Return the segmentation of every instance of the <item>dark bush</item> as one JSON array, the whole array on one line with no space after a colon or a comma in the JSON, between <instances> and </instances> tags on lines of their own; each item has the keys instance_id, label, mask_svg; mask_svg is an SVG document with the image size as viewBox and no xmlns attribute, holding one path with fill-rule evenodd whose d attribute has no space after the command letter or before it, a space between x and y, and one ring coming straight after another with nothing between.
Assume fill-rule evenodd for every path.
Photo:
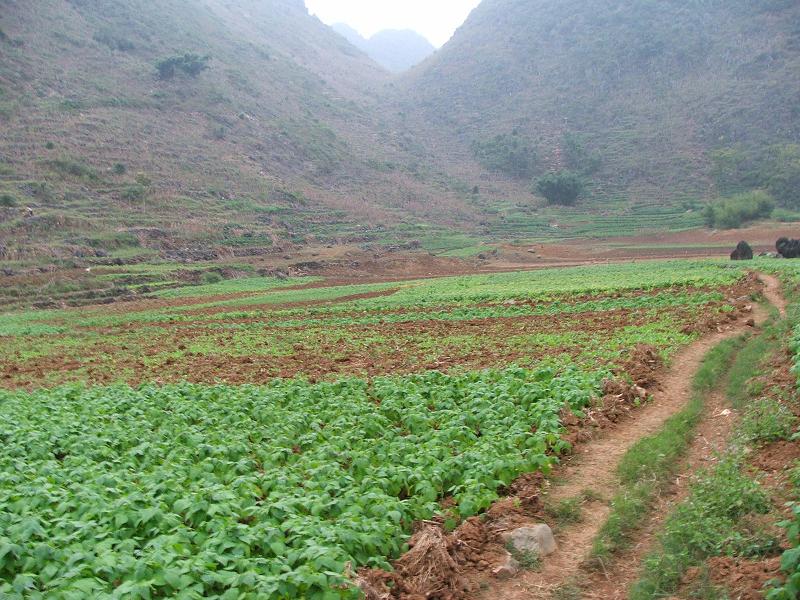
<instances>
[{"instance_id":1,"label":"dark bush","mask_svg":"<svg viewBox=\"0 0 800 600\"><path fill-rule=\"evenodd\" d=\"M165 80L171 79L180 72L194 78L209 68L210 55L203 56L191 53L187 53L181 56L175 56L160 60L156 65L157 72L160 79Z\"/></svg>"},{"instance_id":2,"label":"dark bush","mask_svg":"<svg viewBox=\"0 0 800 600\"><path fill-rule=\"evenodd\" d=\"M123 189L120 195L121 199L125 201L134 201L143 199L147 193L147 189L144 185L136 184L134 185L130 185Z\"/></svg>"},{"instance_id":3,"label":"dark bush","mask_svg":"<svg viewBox=\"0 0 800 600\"><path fill-rule=\"evenodd\" d=\"M51 168L64 174L82 178L94 181L98 179L96 171L89 166L81 162L67 158L46 161Z\"/></svg>"},{"instance_id":4,"label":"dark bush","mask_svg":"<svg viewBox=\"0 0 800 600\"><path fill-rule=\"evenodd\" d=\"M117 175L121 175L125 174L127 169L125 165L121 163L115 163L112 168L113 173Z\"/></svg>"},{"instance_id":5,"label":"dark bush","mask_svg":"<svg viewBox=\"0 0 800 600\"><path fill-rule=\"evenodd\" d=\"M581 177L572 171L565 170L562 171L550 173L538 179L536 183L536 190L551 204L564 205L569 206L574 205L584 189L584 183Z\"/></svg>"},{"instance_id":6,"label":"dark bush","mask_svg":"<svg viewBox=\"0 0 800 600\"><path fill-rule=\"evenodd\" d=\"M14 196L10 194L5 193L0 195L0 207L13 207L17 205L17 200Z\"/></svg>"}]
</instances>

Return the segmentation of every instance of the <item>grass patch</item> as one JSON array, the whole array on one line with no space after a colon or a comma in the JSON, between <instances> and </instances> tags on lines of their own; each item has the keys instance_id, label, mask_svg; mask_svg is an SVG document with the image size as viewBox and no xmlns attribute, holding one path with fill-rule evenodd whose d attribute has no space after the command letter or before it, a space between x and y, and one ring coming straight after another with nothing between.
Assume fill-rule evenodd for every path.
<instances>
[{"instance_id":1,"label":"grass patch","mask_svg":"<svg viewBox=\"0 0 800 600\"><path fill-rule=\"evenodd\" d=\"M612 500L610 514L594 541L590 562L600 564L627 546L633 533L639 528L648 514L657 495L676 470L680 458L686 451L703 410L705 396L716 387L717 383L729 367L736 353L744 343L743 338L734 338L721 343L708 353L692 382L692 397L687 407L669 419L660 431L639 441L627 451L618 468L622 487Z\"/></svg>"},{"instance_id":2,"label":"grass patch","mask_svg":"<svg viewBox=\"0 0 800 600\"><path fill-rule=\"evenodd\" d=\"M552 520L559 526L564 526L580 522L582 519L582 505L583 497L577 497L564 499L551 505L547 504L545 507L545 511Z\"/></svg>"},{"instance_id":3,"label":"grass patch","mask_svg":"<svg viewBox=\"0 0 800 600\"><path fill-rule=\"evenodd\" d=\"M740 409L754 396L751 380L766 357L774 347L777 339L776 330L779 326L772 319L765 325L764 334L752 337L744 346L737 355L731 366L728 376L728 382L726 388L726 395L734 408Z\"/></svg>"},{"instance_id":4,"label":"grass patch","mask_svg":"<svg viewBox=\"0 0 800 600\"><path fill-rule=\"evenodd\" d=\"M741 471L742 454L728 455L715 469L702 475L692 487L690 500L679 506L667 522L661 538L661 550L645 560L645 574L633 589L630 596L631 600L648 600L670 595L679 585L684 574L689 567L700 563L708 557L722 555L757 556L777 550L779 542L757 525L748 526L750 514L767 514L770 509L770 502L760 485Z\"/></svg>"},{"instance_id":5,"label":"grass patch","mask_svg":"<svg viewBox=\"0 0 800 600\"><path fill-rule=\"evenodd\" d=\"M553 591L551 596L553 600L579 600L584 596L581 587L574 581L568 581L557 588Z\"/></svg>"},{"instance_id":6,"label":"grass patch","mask_svg":"<svg viewBox=\"0 0 800 600\"><path fill-rule=\"evenodd\" d=\"M771 398L761 398L749 404L745 410L740 427L740 434L747 441L753 443L766 443L789 439L795 430L797 419L788 407Z\"/></svg>"},{"instance_id":7,"label":"grass patch","mask_svg":"<svg viewBox=\"0 0 800 600\"><path fill-rule=\"evenodd\" d=\"M746 457L742 447L748 443L779 439L790 436L794 426L794 419L790 412L774 400L764 399L751 402L753 389L749 382L759 373L764 358L774 347L774 330L783 326L779 323L771 326L760 335L747 340L731 364L726 390L735 406L745 407L742 420L735 432L736 446L712 469L703 473L691 488L689 499L679 506L666 522L660 538L661 548L644 561L644 574L631 592L631 600L641 600L670 596L679 586L684 574L689 567L702 564L708 557L721 555L742 556L760 556L778 551L780 541L764 527L758 516L769 513L771 506L769 499L756 481L741 470ZM710 598L719 589L708 583L699 582L693 597Z\"/></svg>"},{"instance_id":8,"label":"grass patch","mask_svg":"<svg viewBox=\"0 0 800 600\"><path fill-rule=\"evenodd\" d=\"M540 569L542 565L542 561L541 558L537 552L524 550L524 552L515 548L513 544L509 542L506 546L507 550L519 565L521 569L535 571Z\"/></svg>"}]
</instances>

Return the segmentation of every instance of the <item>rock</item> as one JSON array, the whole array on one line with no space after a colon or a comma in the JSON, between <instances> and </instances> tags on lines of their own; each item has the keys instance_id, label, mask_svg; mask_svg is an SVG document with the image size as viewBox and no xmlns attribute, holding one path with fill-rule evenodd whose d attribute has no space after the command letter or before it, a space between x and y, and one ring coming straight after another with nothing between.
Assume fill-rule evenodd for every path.
<instances>
[{"instance_id":1,"label":"rock","mask_svg":"<svg viewBox=\"0 0 800 600\"><path fill-rule=\"evenodd\" d=\"M507 553L504 561L500 566L496 567L492 570L492 575L500 579L506 579L514 576L520 571L520 563L509 553Z\"/></svg>"},{"instance_id":2,"label":"rock","mask_svg":"<svg viewBox=\"0 0 800 600\"><path fill-rule=\"evenodd\" d=\"M745 324L749 327L755 327L756 324L754 319L751 318L747 320Z\"/></svg>"},{"instance_id":3,"label":"rock","mask_svg":"<svg viewBox=\"0 0 800 600\"><path fill-rule=\"evenodd\" d=\"M781 237L776 241L776 249L781 256L785 258L800 258L800 240Z\"/></svg>"},{"instance_id":4,"label":"rock","mask_svg":"<svg viewBox=\"0 0 800 600\"><path fill-rule=\"evenodd\" d=\"M647 390L640 386L636 385L633 387L633 391L638 399L642 400L646 400L647 398Z\"/></svg>"},{"instance_id":5,"label":"rock","mask_svg":"<svg viewBox=\"0 0 800 600\"><path fill-rule=\"evenodd\" d=\"M753 251L749 244L745 241L740 241L737 245L735 250L731 253L730 258L735 261L742 260L753 260Z\"/></svg>"},{"instance_id":6,"label":"rock","mask_svg":"<svg viewBox=\"0 0 800 600\"><path fill-rule=\"evenodd\" d=\"M539 524L531 527L523 527L513 530L508 537L508 541L512 545L514 549L520 552L531 552L535 553L540 557L544 557L554 552L557 546L551 528L545 524Z\"/></svg>"}]
</instances>

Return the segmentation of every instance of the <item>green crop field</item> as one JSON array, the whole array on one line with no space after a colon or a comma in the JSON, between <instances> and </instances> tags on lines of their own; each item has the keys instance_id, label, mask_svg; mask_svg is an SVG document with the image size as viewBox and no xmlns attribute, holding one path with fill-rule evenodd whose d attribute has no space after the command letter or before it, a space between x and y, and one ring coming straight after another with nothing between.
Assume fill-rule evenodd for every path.
<instances>
[{"instance_id":1,"label":"green crop field","mask_svg":"<svg viewBox=\"0 0 800 600\"><path fill-rule=\"evenodd\" d=\"M562 438L564 415L581 415L601 393L603 383L639 343L652 345L665 359L728 317L745 291L743 267L708 261L672 261L328 287L318 280L243 279L160 293L158 299L79 309L11 312L0 316L0 374L0 595L5 598L343 598L359 596L345 574L360 567L384 567L403 552L415 521L441 516L449 527L488 508L501 490L521 474L548 469L568 445Z\"/></svg>"}]
</instances>

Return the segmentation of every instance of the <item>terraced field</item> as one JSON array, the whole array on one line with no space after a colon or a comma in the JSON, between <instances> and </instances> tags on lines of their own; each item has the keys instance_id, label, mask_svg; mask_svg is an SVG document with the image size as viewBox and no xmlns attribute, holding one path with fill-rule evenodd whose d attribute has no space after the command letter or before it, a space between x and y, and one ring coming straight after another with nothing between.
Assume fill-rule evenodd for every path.
<instances>
[{"instance_id":1,"label":"terraced field","mask_svg":"<svg viewBox=\"0 0 800 600\"><path fill-rule=\"evenodd\" d=\"M78 310L20 312L0 316L0 331L5 351L0 359L4 387L31 387L77 381L96 383L130 382L264 383L275 377L305 376L313 379L407 373L435 369L534 366L542 362L593 367L622 361L626 352L640 343L656 345L666 357L710 327L710 323L732 309L725 300L743 295L734 289L741 270L720 268L710 263L675 262L648 266L628 265L330 287L259 278L163 292L158 300Z\"/></svg>"},{"instance_id":2,"label":"terraced field","mask_svg":"<svg viewBox=\"0 0 800 600\"><path fill-rule=\"evenodd\" d=\"M486 510L525 473L547 472L575 439L567 429L597 409L612 379L626 386L642 351L655 362L669 361L690 342L745 318L759 286L742 267L710 262L675 261L329 287L319 281L242 280L161 293L155 300L70 310L14 312L0 316L0 423L0 596L11 598L358 598L353 573L386 568L406 550L415 525L433 520L448 530Z\"/></svg>"}]
</instances>

